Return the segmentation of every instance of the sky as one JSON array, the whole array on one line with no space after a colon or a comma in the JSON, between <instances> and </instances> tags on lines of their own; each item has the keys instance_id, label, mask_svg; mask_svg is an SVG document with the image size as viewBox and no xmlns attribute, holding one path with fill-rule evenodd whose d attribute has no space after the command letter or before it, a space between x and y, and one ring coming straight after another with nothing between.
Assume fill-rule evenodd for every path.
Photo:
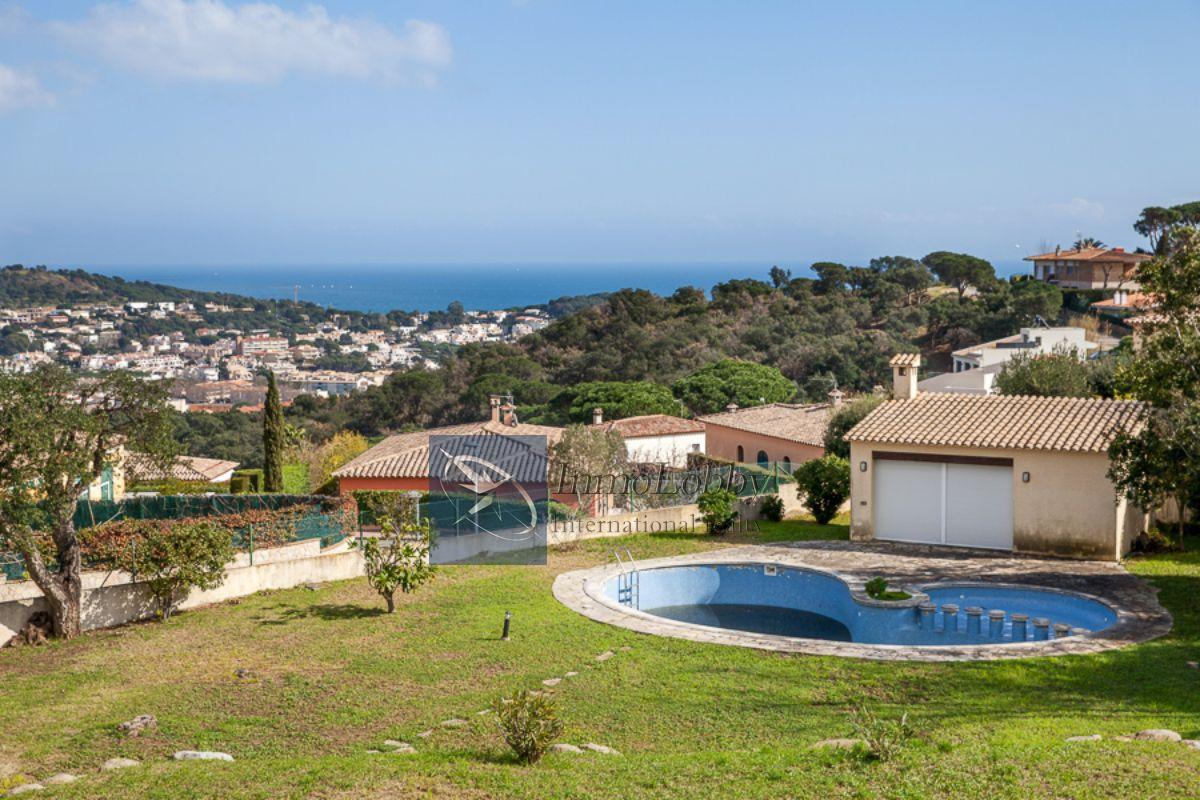
<instances>
[{"instance_id":1,"label":"sky","mask_svg":"<svg viewBox=\"0 0 1200 800\"><path fill-rule=\"evenodd\" d=\"M874 255L960 250L1005 263L1085 234L1126 248L1145 244L1130 228L1141 207L1200 199L1200 47L1200 3L1190 2L849 2L657 0L356 0L313 2L213 0L26 1L0 2L0 262L59 266L519 262L587 265L602 262L755 262L802 265L821 259L862 264Z\"/></svg>"}]
</instances>

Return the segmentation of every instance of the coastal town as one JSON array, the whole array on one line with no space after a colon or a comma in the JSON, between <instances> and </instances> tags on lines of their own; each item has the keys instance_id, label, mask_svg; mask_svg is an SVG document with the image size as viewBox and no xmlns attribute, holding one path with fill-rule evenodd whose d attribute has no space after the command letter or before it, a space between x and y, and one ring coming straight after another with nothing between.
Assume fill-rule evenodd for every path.
<instances>
[{"instance_id":1,"label":"coastal town","mask_svg":"<svg viewBox=\"0 0 1200 800\"><path fill-rule=\"evenodd\" d=\"M1200 799L1200 190L1197 3L736 2L309 0L0 0L0 480L0 799L99 800L961 800Z\"/></svg>"},{"instance_id":2,"label":"coastal town","mask_svg":"<svg viewBox=\"0 0 1200 800\"><path fill-rule=\"evenodd\" d=\"M256 312L254 307L201 302L124 302L0 308L0 370L27 372L43 364L59 363L83 375L126 370L144 380L172 382L172 403L178 411L217 412L233 410L261 411L266 392L266 372L275 372L285 403L297 396L336 397L379 385L398 368L408 367L438 368L445 353L470 343L515 341L546 326L552 321L544 306L508 311L461 310L461 306L440 314L414 312L394 325L387 317L352 319L331 311L321 320L302 323L294 333L220 325L220 321ZM177 328L169 333L144 333L157 323Z\"/></svg>"}]
</instances>

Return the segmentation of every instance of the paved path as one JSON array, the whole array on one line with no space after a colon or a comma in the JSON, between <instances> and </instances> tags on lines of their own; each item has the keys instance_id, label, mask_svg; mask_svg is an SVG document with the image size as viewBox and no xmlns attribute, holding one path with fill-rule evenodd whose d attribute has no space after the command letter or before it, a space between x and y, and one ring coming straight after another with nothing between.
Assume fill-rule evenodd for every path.
<instances>
[{"instance_id":1,"label":"paved path","mask_svg":"<svg viewBox=\"0 0 1200 800\"><path fill-rule=\"evenodd\" d=\"M621 606L603 596L602 585L620 569L615 564L561 574L552 588L560 602L594 620L648 634L779 651L887 660L937 661L988 660L1099 652L1163 636L1171 629L1172 619L1157 601L1157 590L1114 563L1025 557L985 551L889 543L817 541L768 545L750 545L638 562L639 569L679 564L760 563L809 568L832 573L842 578L857 595L864 581L881 574L894 584L919 585L948 581L1017 584L1082 593L1103 600L1117 611L1118 623L1102 631L1055 640L997 645L941 646L871 645L767 635L698 626L657 617Z\"/></svg>"}]
</instances>

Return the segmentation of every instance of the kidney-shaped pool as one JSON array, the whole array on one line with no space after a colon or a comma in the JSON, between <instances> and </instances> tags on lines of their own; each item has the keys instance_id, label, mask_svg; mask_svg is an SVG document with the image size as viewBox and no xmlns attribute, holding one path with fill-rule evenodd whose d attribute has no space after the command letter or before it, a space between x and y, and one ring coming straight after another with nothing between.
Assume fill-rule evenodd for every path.
<instances>
[{"instance_id":1,"label":"kidney-shaped pool","mask_svg":"<svg viewBox=\"0 0 1200 800\"><path fill-rule=\"evenodd\" d=\"M911 599L886 603L873 600L835 575L816 570L761 563L672 565L619 573L605 580L602 592L607 600L660 618L702 626L752 633L864 644L920 646L995 645L1072 637L1100 631L1118 621L1114 610L1099 600L1068 592L1024 586L962 583L941 583L910 587Z\"/></svg>"}]
</instances>

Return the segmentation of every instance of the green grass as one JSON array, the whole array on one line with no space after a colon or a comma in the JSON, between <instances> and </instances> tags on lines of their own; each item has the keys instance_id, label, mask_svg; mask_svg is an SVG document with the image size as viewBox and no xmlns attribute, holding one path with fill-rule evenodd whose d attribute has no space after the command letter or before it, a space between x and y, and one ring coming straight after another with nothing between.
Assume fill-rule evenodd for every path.
<instances>
[{"instance_id":1,"label":"green grass","mask_svg":"<svg viewBox=\"0 0 1200 800\"><path fill-rule=\"evenodd\" d=\"M791 797L1194 797L1200 794L1200 752L1175 744L1113 742L1110 736L1161 726L1200 737L1200 672L1185 665L1200 655L1200 552L1134 560L1130 568L1156 582L1177 623L1172 637L1100 655L985 663L925 664L871 662L781 654L645 636L590 621L558 604L549 592L556 573L602 562L617 540L595 540L552 553L548 567L466 567L443 569L433 584L400 601L396 615L380 614L381 602L359 581L263 594L154 623L129 626L43 647L0 650L0 776L13 769L38 778L66 769L84 780L45 792L46 797L259 798L461 797L472 798ZM513 763L489 717L474 716L502 693L570 671L581 673L556 688L567 742L600 742L619 749L623 756L552 754L532 768ZM885 718L906 713L919 734L895 760L882 763L808 749L817 740L851 734L849 710L860 702ZM845 537L845 525L760 524L760 533L728 536L646 535L620 539L639 559L752 541ZM166 758L184 747L225 750L239 759L233 764L178 764ZM156 714L160 728L137 739L120 739L114 726L140 713ZM366 755L386 737L410 741L420 751L413 756ZM97 765L117 755L143 759L142 768L100 773ZM415 735L452 716L470 720L466 730L439 729L426 740ZM512 641L498 641L505 609L514 612ZM1103 742L1065 744L1064 737L1099 732ZM611 648L617 655L600 664L594 656Z\"/></svg>"}]
</instances>

